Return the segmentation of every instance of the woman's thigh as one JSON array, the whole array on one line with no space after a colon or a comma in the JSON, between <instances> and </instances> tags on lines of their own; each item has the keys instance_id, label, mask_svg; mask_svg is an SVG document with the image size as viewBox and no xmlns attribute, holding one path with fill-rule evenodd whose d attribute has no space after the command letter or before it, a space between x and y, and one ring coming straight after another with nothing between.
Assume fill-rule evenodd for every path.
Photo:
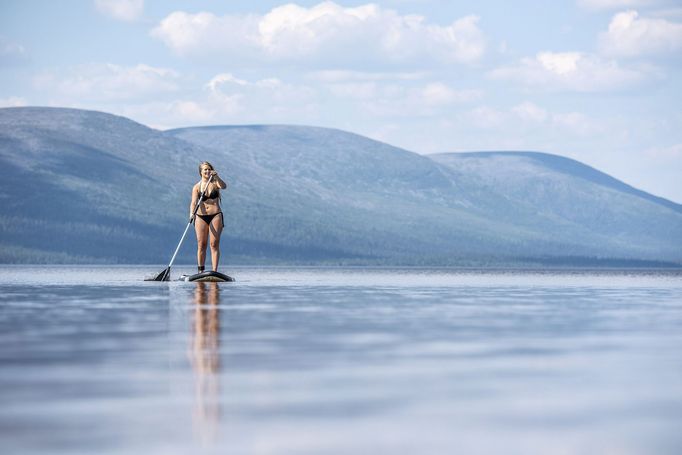
<instances>
[{"instance_id":1,"label":"woman's thigh","mask_svg":"<svg viewBox=\"0 0 682 455\"><path fill-rule=\"evenodd\" d=\"M195 230L198 242L206 243L209 233L209 224L202 219L197 216L194 223L195 227Z\"/></svg>"},{"instance_id":2,"label":"woman's thigh","mask_svg":"<svg viewBox=\"0 0 682 455\"><path fill-rule=\"evenodd\" d=\"M218 214L211 220L210 229L210 233L212 242L218 243L223 229L223 223L222 214Z\"/></svg>"}]
</instances>

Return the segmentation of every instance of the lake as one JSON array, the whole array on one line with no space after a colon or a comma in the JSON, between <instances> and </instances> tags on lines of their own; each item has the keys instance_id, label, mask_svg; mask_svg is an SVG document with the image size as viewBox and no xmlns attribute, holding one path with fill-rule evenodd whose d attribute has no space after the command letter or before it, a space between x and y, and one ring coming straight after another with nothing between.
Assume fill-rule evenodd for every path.
<instances>
[{"instance_id":1,"label":"lake","mask_svg":"<svg viewBox=\"0 0 682 455\"><path fill-rule=\"evenodd\" d=\"M283 268L233 267L220 270L237 278L235 283L142 282L164 266L0 266L0 429L2 453L127 454L223 453L238 454L682 454L682 270L484 270L385 268ZM193 271L178 266L172 276Z\"/></svg>"}]
</instances>

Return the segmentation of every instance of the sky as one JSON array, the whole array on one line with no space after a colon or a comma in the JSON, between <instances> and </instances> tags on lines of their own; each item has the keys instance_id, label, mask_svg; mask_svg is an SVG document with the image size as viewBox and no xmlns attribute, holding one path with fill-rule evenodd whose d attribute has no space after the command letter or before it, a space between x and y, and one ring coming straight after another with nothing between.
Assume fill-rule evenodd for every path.
<instances>
[{"instance_id":1,"label":"sky","mask_svg":"<svg viewBox=\"0 0 682 455\"><path fill-rule=\"evenodd\" d=\"M0 106L58 106L96 110L121 115L155 128L229 124L289 124L331 127L353 132L422 154L465 151L500 150L542 151L573 158L648 192L682 204L682 2L678 0L449 1L443 0L343 1L285 1L64 0L3 0L0 4Z\"/></svg>"}]
</instances>

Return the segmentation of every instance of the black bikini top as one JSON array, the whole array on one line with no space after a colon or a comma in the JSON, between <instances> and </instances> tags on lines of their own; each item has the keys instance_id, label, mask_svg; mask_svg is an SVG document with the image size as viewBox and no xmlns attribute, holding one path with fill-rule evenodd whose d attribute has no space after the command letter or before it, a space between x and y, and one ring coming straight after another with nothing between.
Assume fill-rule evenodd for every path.
<instances>
[{"instance_id":1,"label":"black bikini top","mask_svg":"<svg viewBox=\"0 0 682 455\"><path fill-rule=\"evenodd\" d=\"M206 195L204 191L203 195L204 193L204 200L213 199L214 199L218 198L220 194L218 189L216 189L214 188L212 192L210 194ZM202 193L203 192L199 192L200 197Z\"/></svg>"},{"instance_id":2,"label":"black bikini top","mask_svg":"<svg viewBox=\"0 0 682 455\"><path fill-rule=\"evenodd\" d=\"M219 191L214 189L210 194L211 195L207 195L203 198L206 200L211 199L215 199L219 197Z\"/></svg>"}]
</instances>

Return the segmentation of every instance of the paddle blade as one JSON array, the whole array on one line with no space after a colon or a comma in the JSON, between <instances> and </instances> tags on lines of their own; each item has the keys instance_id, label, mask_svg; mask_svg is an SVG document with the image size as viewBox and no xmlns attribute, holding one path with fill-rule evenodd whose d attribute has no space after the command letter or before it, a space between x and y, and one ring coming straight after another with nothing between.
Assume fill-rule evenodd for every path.
<instances>
[{"instance_id":1,"label":"paddle blade","mask_svg":"<svg viewBox=\"0 0 682 455\"><path fill-rule=\"evenodd\" d=\"M168 267L157 275L157 276L150 278L145 279L145 281L169 281L170 279L170 267Z\"/></svg>"}]
</instances>

